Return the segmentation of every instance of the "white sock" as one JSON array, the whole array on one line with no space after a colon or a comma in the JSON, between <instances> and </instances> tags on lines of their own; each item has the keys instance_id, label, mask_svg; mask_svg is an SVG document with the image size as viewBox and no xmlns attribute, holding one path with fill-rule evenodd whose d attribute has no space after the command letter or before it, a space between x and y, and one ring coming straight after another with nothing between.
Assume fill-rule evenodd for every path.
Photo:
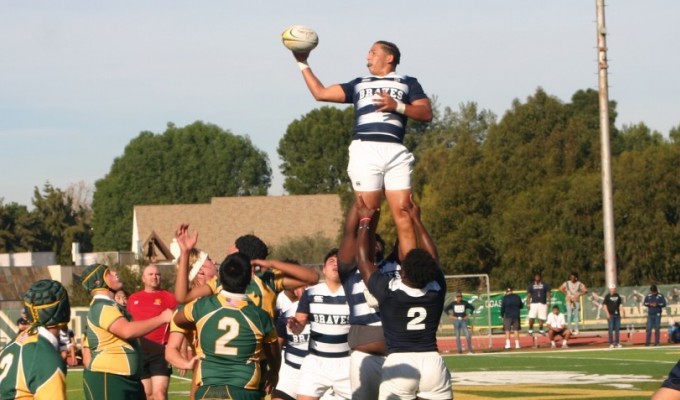
<instances>
[{"instance_id":1,"label":"white sock","mask_svg":"<svg viewBox=\"0 0 680 400\"><path fill-rule=\"evenodd\" d=\"M515 346L518 347L520 346L520 344L519 340L516 340L515 342Z\"/></svg>"},{"instance_id":2,"label":"white sock","mask_svg":"<svg viewBox=\"0 0 680 400\"><path fill-rule=\"evenodd\" d=\"M506 340L505 344L508 348L510 345L510 340Z\"/></svg>"}]
</instances>

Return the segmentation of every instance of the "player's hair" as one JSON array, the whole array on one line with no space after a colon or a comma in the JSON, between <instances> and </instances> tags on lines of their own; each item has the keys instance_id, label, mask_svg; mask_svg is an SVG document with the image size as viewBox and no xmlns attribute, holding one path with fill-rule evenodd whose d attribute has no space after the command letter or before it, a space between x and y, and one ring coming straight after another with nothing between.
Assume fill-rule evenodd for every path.
<instances>
[{"instance_id":1,"label":"player's hair","mask_svg":"<svg viewBox=\"0 0 680 400\"><path fill-rule=\"evenodd\" d=\"M376 43L381 45L385 51L389 54L393 56L393 65L396 67L400 62L401 53L397 45L391 42L382 40L380 40L376 42Z\"/></svg>"},{"instance_id":2,"label":"player's hair","mask_svg":"<svg viewBox=\"0 0 680 400\"><path fill-rule=\"evenodd\" d=\"M325 264L329 258L333 257L337 257L339 249L337 248L333 248L325 255L324 260L324 266Z\"/></svg>"},{"instance_id":3,"label":"player's hair","mask_svg":"<svg viewBox=\"0 0 680 400\"><path fill-rule=\"evenodd\" d=\"M411 286L417 288L424 288L427 284L435 279L440 268L435 259L426 251L419 248L415 248L408 252L401 266L403 272Z\"/></svg>"},{"instance_id":4,"label":"player's hair","mask_svg":"<svg viewBox=\"0 0 680 400\"><path fill-rule=\"evenodd\" d=\"M267 245L258 237L251 234L240 236L235 242L235 245L239 252L245 254L248 258L253 259L264 259L268 256L269 252Z\"/></svg>"},{"instance_id":5,"label":"player's hair","mask_svg":"<svg viewBox=\"0 0 680 400\"><path fill-rule=\"evenodd\" d=\"M242 253L238 252L227 256L220 266L219 273L220 281L224 290L233 293L245 293L246 289L251 282L252 269L249 257Z\"/></svg>"},{"instance_id":6,"label":"player's hair","mask_svg":"<svg viewBox=\"0 0 680 400\"><path fill-rule=\"evenodd\" d=\"M574 271L570 273L572 274L570 275L572 275L576 278L577 282L579 280L579 276L578 272Z\"/></svg>"}]
</instances>

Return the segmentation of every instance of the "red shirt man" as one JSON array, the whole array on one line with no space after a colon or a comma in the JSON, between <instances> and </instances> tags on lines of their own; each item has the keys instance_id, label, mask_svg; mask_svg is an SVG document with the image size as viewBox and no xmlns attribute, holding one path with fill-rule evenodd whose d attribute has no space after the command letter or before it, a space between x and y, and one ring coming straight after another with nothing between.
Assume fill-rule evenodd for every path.
<instances>
[{"instance_id":1,"label":"red shirt man","mask_svg":"<svg viewBox=\"0 0 680 400\"><path fill-rule=\"evenodd\" d=\"M168 324L165 324L145 335L145 339L153 343L146 342L142 347L142 381L147 397L155 399L166 399L169 381L172 369L164 359L164 346L167 342L169 335ZM161 274L159 268L154 265L149 265L143 270L142 277L144 289L129 296L127 306L127 310L135 320L145 320L157 316L167 309L174 310L178 305L173 294L161 288Z\"/></svg>"}]
</instances>

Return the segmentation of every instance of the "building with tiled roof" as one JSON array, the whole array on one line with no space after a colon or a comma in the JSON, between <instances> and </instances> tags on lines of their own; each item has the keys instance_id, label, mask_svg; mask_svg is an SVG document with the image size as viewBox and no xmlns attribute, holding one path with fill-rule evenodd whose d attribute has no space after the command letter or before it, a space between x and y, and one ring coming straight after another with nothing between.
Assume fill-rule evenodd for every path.
<instances>
[{"instance_id":1,"label":"building with tiled roof","mask_svg":"<svg viewBox=\"0 0 680 400\"><path fill-rule=\"evenodd\" d=\"M209 204L162 205L142 205L134 207L132 249L137 255L152 259L156 262L170 261L174 258L171 254L172 243L176 228L182 223L190 224L190 231L198 230L199 234L198 247L210 254L213 259L220 261L226 256L227 250L239 236L246 234L255 234L269 245L274 247L289 240L305 236L322 236L333 240L337 239L342 227L343 217L341 202L339 195L290 195L281 196L214 197Z\"/></svg>"}]
</instances>

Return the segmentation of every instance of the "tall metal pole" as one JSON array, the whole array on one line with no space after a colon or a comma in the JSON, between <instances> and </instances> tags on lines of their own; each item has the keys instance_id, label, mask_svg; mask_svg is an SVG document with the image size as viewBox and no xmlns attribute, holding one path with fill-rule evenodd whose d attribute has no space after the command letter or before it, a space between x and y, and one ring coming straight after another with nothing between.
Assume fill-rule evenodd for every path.
<instances>
[{"instance_id":1,"label":"tall metal pole","mask_svg":"<svg viewBox=\"0 0 680 400\"><path fill-rule=\"evenodd\" d=\"M600 124L601 142L602 186L603 204L605 267L606 286L617 284L617 276L613 211L612 179L611 166L610 135L609 123L608 74L605 17L604 9L605 7L604 0L596 0L597 18L598 67Z\"/></svg>"}]
</instances>

